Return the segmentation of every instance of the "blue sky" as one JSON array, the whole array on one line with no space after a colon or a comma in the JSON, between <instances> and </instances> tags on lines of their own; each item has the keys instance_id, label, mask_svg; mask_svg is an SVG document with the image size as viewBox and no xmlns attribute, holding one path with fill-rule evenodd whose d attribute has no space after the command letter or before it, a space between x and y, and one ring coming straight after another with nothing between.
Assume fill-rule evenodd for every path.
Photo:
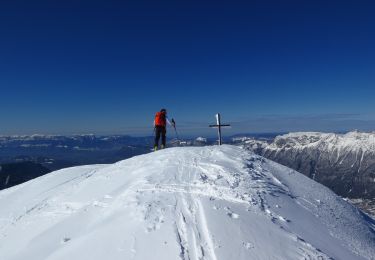
<instances>
[{"instance_id":1,"label":"blue sky","mask_svg":"<svg viewBox=\"0 0 375 260\"><path fill-rule=\"evenodd\" d=\"M183 134L208 134L213 132L205 126L213 122L215 112L222 112L224 120L233 124L230 133L312 130L316 131L375 130L375 15L375 4L370 1L20 1L0 2L0 86L2 99L0 106L0 134L54 133L58 134L81 133L145 135L152 132L151 124L155 112L163 107L168 109L171 117L175 118Z\"/></svg>"}]
</instances>

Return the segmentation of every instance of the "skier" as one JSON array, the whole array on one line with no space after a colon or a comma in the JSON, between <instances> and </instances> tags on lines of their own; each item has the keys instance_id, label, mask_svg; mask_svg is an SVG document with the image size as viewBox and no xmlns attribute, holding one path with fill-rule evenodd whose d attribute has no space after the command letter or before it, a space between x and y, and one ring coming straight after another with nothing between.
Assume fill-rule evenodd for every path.
<instances>
[{"instance_id":1,"label":"skier","mask_svg":"<svg viewBox=\"0 0 375 260\"><path fill-rule=\"evenodd\" d=\"M167 112L166 109L162 108L159 112L156 113L154 121L155 140L154 145L154 151L158 150L159 144L159 140L161 136L162 140L161 149L164 149L166 146L166 127L167 123L171 126L175 127L175 122L173 118L170 122L167 116Z\"/></svg>"}]
</instances>

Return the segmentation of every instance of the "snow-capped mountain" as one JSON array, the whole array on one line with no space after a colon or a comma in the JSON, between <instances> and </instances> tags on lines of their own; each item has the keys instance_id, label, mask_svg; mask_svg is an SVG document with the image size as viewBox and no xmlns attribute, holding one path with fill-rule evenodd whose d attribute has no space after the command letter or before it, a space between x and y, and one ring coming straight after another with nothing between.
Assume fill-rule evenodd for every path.
<instances>
[{"instance_id":1,"label":"snow-capped mountain","mask_svg":"<svg viewBox=\"0 0 375 260\"><path fill-rule=\"evenodd\" d=\"M375 198L375 133L350 132L346 134L323 133L309 132L300 132L277 136L272 143L251 139L247 139L242 142L246 147L261 155L294 169L327 186L333 190L339 195L352 198L366 198L370 199Z\"/></svg>"},{"instance_id":2,"label":"snow-capped mountain","mask_svg":"<svg viewBox=\"0 0 375 260\"><path fill-rule=\"evenodd\" d=\"M57 171L0 192L0 259L12 260L105 259L174 259L205 259L209 260L260 259L375 259L375 240L374 221L326 188L303 175L239 147L224 146L173 148L135 157L109 165L96 165L75 167Z\"/></svg>"}]
</instances>

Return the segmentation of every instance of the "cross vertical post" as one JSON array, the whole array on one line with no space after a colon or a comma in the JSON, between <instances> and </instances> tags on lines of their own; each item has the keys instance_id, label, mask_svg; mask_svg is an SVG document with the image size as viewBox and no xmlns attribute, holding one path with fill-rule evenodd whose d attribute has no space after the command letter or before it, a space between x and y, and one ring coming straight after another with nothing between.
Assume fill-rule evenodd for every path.
<instances>
[{"instance_id":1,"label":"cross vertical post","mask_svg":"<svg viewBox=\"0 0 375 260\"><path fill-rule=\"evenodd\" d=\"M221 128L221 118L219 112L217 115L216 113L216 117L218 128L218 137L219 139L218 138L219 145L222 145L222 141Z\"/></svg>"}]
</instances>

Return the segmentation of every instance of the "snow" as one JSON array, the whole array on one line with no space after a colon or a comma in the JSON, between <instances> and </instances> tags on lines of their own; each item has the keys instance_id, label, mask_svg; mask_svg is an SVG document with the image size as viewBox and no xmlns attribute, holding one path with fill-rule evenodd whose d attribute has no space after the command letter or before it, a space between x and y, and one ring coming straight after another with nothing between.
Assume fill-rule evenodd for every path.
<instances>
[{"instance_id":1,"label":"snow","mask_svg":"<svg viewBox=\"0 0 375 260\"><path fill-rule=\"evenodd\" d=\"M97 165L74 167L54 172L25 183L0 192L0 259L18 260L114 259L205 259L209 260L252 259L375 259L375 222L325 187L290 169L265 159L239 147L225 146L171 148L125 160L111 165Z\"/></svg>"},{"instance_id":2,"label":"snow","mask_svg":"<svg viewBox=\"0 0 375 260\"><path fill-rule=\"evenodd\" d=\"M276 149L286 147L291 147L303 149L306 147L312 147L310 146L320 147L324 146L325 149L342 151L351 150L361 152L373 152L375 149L375 132L369 133L354 131L343 134L328 133L314 132L298 132L277 136L274 141L270 147L270 149Z\"/></svg>"},{"instance_id":3,"label":"snow","mask_svg":"<svg viewBox=\"0 0 375 260\"><path fill-rule=\"evenodd\" d=\"M196 140L198 142L207 143L207 138L201 137L197 137Z\"/></svg>"}]
</instances>

